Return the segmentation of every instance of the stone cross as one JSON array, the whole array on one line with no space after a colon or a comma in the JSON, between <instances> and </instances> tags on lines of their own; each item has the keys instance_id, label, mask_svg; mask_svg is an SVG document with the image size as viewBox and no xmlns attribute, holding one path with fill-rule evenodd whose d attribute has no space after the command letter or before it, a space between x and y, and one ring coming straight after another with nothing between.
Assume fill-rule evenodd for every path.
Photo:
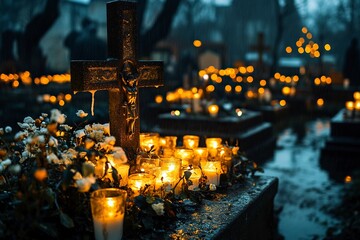
<instances>
[{"instance_id":1,"label":"stone cross","mask_svg":"<svg viewBox=\"0 0 360 240\"><path fill-rule=\"evenodd\" d=\"M128 154L131 159L137 151L139 146L139 141L140 129L138 87L157 87L163 85L163 63L158 61L137 61L136 46L137 29L136 22L136 2L129 0L121 0L107 3L107 28L108 50L108 59L103 61L71 61L71 87L73 91L84 91L109 90L109 108L110 132L116 139L116 145L123 147ZM89 49L90 52L96 49Z\"/></svg>"},{"instance_id":2,"label":"stone cross","mask_svg":"<svg viewBox=\"0 0 360 240\"><path fill-rule=\"evenodd\" d=\"M264 34L265 33L262 32L258 33L257 42L256 44L251 46L251 49L257 51L258 55L258 62L261 67L263 64L263 55L265 51L269 50L269 47L265 45L264 40Z\"/></svg>"}]
</instances>

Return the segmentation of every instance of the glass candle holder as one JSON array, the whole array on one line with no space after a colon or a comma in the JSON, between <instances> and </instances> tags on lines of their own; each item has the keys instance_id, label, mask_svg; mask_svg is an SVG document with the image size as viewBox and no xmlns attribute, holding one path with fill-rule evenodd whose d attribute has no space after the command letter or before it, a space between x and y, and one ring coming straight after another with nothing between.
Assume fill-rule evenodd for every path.
<instances>
[{"instance_id":1,"label":"glass candle holder","mask_svg":"<svg viewBox=\"0 0 360 240\"><path fill-rule=\"evenodd\" d=\"M184 167L188 167L188 166L193 164L193 162L194 154L192 149L178 148L176 148L174 153L174 157L181 159L181 166Z\"/></svg>"},{"instance_id":2,"label":"glass candle holder","mask_svg":"<svg viewBox=\"0 0 360 240\"><path fill-rule=\"evenodd\" d=\"M138 169L142 172L153 174L159 166L159 158L151 158L139 156L137 161L139 164Z\"/></svg>"},{"instance_id":3,"label":"glass candle holder","mask_svg":"<svg viewBox=\"0 0 360 240\"><path fill-rule=\"evenodd\" d=\"M159 157L172 157L174 154L174 150L170 148L166 148L162 149L161 156Z\"/></svg>"},{"instance_id":4,"label":"glass candle holder","mask_svg":"<svg viewBox=\"0 0 360 240\"><path fill-rule=\"evenodd\" d=\"M193 148L194 154L193 164L194 166L198 166L200 165L202 161L207 161L208 155L208 149L206 148L195 148L194 150Z\"/></svg>"},{"instance_id":5,"label":"glass candle holder","mask_svg":"<svg viewBox=\"0 0 360 240\"><path fill-rule=\"evenodd\" d=\"M213 184L217 186L219 186L220 182L221 166L221 162L219 161L207 161L204 165L202 169L203 170L203 174L207 177L207 183L209 184Z\"/></svg>"},{"instance_id":6,"label":"glass candle holder","mask_svg":"<svg viewBox=\"0 0 360 240\"><path fill-rule=\"evenodd\" d=\"M184 136L183 137L183 146L188 149L193 149L198 147L199 145L199 136L191 135L186 135Z\"/></svg>"},{"instance_id":7,"label":"glass candle holder","mask_svg":"<svg viewBox=\"0 0 360 240\"><path fill-rule=\"evenodd\" d=\"M217 117L219 110L219 106L215 104L212 104L208 106L208 111L210 116L213 117Z\"/></svg>"},{"instance_id":8,"label":"glass candle holder","mask_svg":"<svg viewBox=\"0 0 360 240\"><path fill-rule=\"evenodd\" d=\"M172 149L176 148L176 146L177 136L165 136L166 144L166 148L168 148Z\"/></svg>"},{"instance_id":9,"label":"glass candle holder","mask_svg":"<svg viewBox=\"0 0 360 240\"><path fill-rule=\"evenodd\" d=\"M221 162L221 172L225 174L226 174L227 181L230 181L231 177L232 169L233 162L232 164L232 150L231 148L227 146L223 146L223 147L218 148L218 156Z\"/></svg>"},{"instance_id":10,"label":"glass candle holder","mask_svg":"<svg viewBox=\"0 0 360 240\"><path fill-rule=\"evenodd\" d=\"M345 116L348 118L352 118L353 116L354 111L355 107L355 105L353 101L347 101L345 104L346 109L345 112Z\"/></svg>"},{"instance_id":11,"label":"glass candle holder","mask_svg":"<svg viewBox=\"0 0 360 240\"><path fill-rule=\"evenodd\" d=\"M160 137L159 140L159 144L160 148L166 148L167 147L166 144L166 138L164 137Z\"/></svg>"},{"instance_id":12,"label":"glass candle holder","mask_svg":"<svg viewBox=\"0 0 360 240\"><path fill-rule=\"evenodd\" d=\"M209 156L209 157L213 159L217 157L218 150L217 150L221 145L222 139L220 138L207 138L206 141L206 146L208 150Z\"/></svg>"},{"instance_id":13,"label":"glass candle holder","mask_svg":"<svg viewBox=\"0 0 360 240\"><path fill-rule=\"evenodd\" d=\"M154 147L156 154L159 149L160 145L159 141L160 137L158 133L140 133L140 148L141 150L146 152L150 150L152 146Z\"/></svg>"},{"instance_id":14,"label":"glass candle holder","mask_svg":"<svg viewBox=\"0 0 360 240\"><path fill-rule=\"evenodd\" d=\"M93 219L95 238L97 240L121 240L123 233L123 224L125 212L125 206L127 194L126 191L114 188L106 188L97 190L91 193L90 199L91 209Z\"/></svg>"},{"instance_id":15,"label":"glass candle holder","mask_svg":"<svg viewBox=\"0 0 360 240\"><path fill-rule=\"evenodd\" d=\"M156 188L158 188L165 184L171 186L169 187L174 187L174 186L179 179L180 178L181 160L181 159L174 157L165 157L160 159L160 174L157 175L156 182Z\"/></svg>"},{"instance_id":16,"label":"glass candle holder","mask_svg":"<svg viewBox=\"0 0 360 240\"><path fill-rule=\"evenodd\" d=\"M149 188L153 188L155 185L155 176L151 174L145 173L138 173L134 174L131 174L128 179L128 187L131 188L134 193L134 197L135 196L139 195L141 190L145 188L147 185Z\"/></svg>"},{"instance_id":17,"label":"glass candle holder","mask_svg":"<svg viewBox=\"0 0 360 240\"><path fill-rule=\"evenodd\" d=\"M360 101L355 101L355 107L354 105L355 113L355 118L359 118L360 116Z\"/></svg>"}]
</instances>

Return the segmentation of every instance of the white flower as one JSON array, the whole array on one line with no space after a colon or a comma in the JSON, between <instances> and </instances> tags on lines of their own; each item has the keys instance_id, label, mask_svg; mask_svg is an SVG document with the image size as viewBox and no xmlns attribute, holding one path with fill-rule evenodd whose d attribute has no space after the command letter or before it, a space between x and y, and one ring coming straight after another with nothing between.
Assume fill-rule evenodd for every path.
<instances>
[{"instance_id":1,"label":"white flower","mask_svg":"<svg viewBox=\"0 0 360 240\"><path fill-rule=\"evenodd\" d=\"M113 154L114 161L116 161L122 163L126 163L128 160L126 155L124 151L121 147L114 147L113 151L112 155Z\"/></svg>"},{"instance_id":2,"label":"white flower","mask_svg":"<svg viewBox=\"0 0 360 240\"><path fill-rule=\"evenodd\" d=\"M60 127L64 128L65 131L69 131L73 128L72 127L66 124L61 124Z\"/></svg>"},{"instance_id":3,"label":"white flower","mask_svg":"<svg viewBox=\"0 0 360 240\"><path fill-rule=\"evenodd\" d=\"M61 162L58 158L54 153L52 153L48 155L47 158L47 159L49 163L60 164Z\"/></svg>"},{"instance_id":4,"label":"white flower","mask_svg":"<svg viewBox=\"0 0 360 240\"><path fill-rule=\"evenodd\" d=\"M96 181L95 177L93 176L89 176L85 178L78 179L75 184L78 189L79 192L88 192L90 189L91 185L95 183Z\"/></svg>"},{"instance_id":5,"label":"white flower","mask_svg":"<svg viewBox=\"0 0 360 240\"><path fill-rule=\"evenodd\" d=\"M89 115L87 114L89 113L87 113L82 110L78 110L76 114L78 117L83 118Z\"/></svg>"},{"instance_id":6,"label":"white flower","mask_svg":"<svg viewBox=\"0 0 360 240\"><path fill-rule=\"evenodd\" d=\"M164 205L163 203L159 203L155 204L155 203L151 205L153 210L155 211L158 216L160 216L164 215Z\"/></svg>"},{"instance_id":7,"label":"white flower","mask_svg":"<svg viewBox=\"0 0 360 240\"><path fill-rule=\"evenodd\" d=\"M116 141L115 137L111 136L107 137L105 137L105 143L109 144L114 146Z\"/></svg>"},{"instance_id":8,"label":"white flower","mask_svg":"<svg viewBox=\"0 0 360 240\"><path fill-rule=\"evenodd\" d=\"M209 186L209 190L212 191L216 191L216 185L214 184L210 184Z\"/></svg>"},{"instance_id":9,"label":"white flower","mask_svg":"<svg viewBox=\"0 0 360 240\"><path fill-rule=\"evenodd\" d=\"M85 136L86 134L85 135L85 130L84 129L80 129L80 130L75 131L75 134L76 138L81 138Z\"/></svg>"},{"instance_id":10,"label":"white flower","mask_svg":"<svg viewBox=\"0 0 360 240\"><path fill-rule=\"evenodd\" d=\"M105 123L107 124L103 124L103 128L105 136L106 135L110 135L110 127L109 123Z\"/></svg>"},{"instance_id":11,"label":"white flower","mask_svg":"<svg viewBox=\"0 0 360 240\"><path fill-rule=\"evenodd\" d=\"M57 109L53 109L52 108L51 113L50 121L60 123L58 124L63 124L65 121L66 117L67 116L63 114Z\"/></svg>"},{"instance_id":12,"label":"white flower","mask_svg":"<svg viewBox=\"0 0 360 240\"><path fill-rule=\"evenodd\" d=\"M14 139L17 140L21 140L25 138L26 136L27 138L28 133L26 132L19 131L21 132L16 133Z\"/></svg>"},{"instance_id":13,"label":"white flower","mask_svg":"<svg viewBox=\"0 0 360 240\"><path fill-rule=\"evenodd\" d=\"M93 139L94 139L99 142L103 140L104 134L105 133L101 130L93 130L93 131L89 133L89 137Z\"/></svg>"},{"instance_id":14,"label":"white flower","mask_svg":"<svg viewBox=\"0 0 360 240\"><path fill-rule=\"evenodd\" d=\"M25 129L31 128L29 127L31 126L27 123L22 123L18 122L17 124L18 124L20 128Z\"/></svg>"},{"instance_id":15,"label":"white flower","mask_svg":"<svg viewBox=\"0 0 360 240\"><path fill-rule=\"evenodd\" d=\"M5 128L5 132L8 133L12 132L12 128L10 126L6 126Z\"/></svg>"},{"instance_id":16,"label":"white flower","mask_svg":"<svg viewBox=\"0 0 360 240\"><path fill-rule=\"evenodd\" d=\"M95 147L96 150L105 150L107 152L113 149L113 146L103 142L100 142L96 144Z\"/></svg>"},{"instance_id":17,"label":"white flower","mask_svg":"<svg viewBox=\"0 0 360 240\"><path fill-rule=\"evenodd\" d=\"M71 148L69 148L69 149L62 153L61 152L61 157L64 161L66 165L67 163L68 162L72 162L72 159L76 158L78 153L77 151Z\"/></svg>"},{"instance_id":18,"label":"white flower","mask_svg":"<svg viewBox=\"0 0 360 240\"><path fill-rule=\"evenodd\" d=\"M24 118L23 122L28 124L32 124L36 121L34 119L29 116L28 116Z\"/></svg>"},{"instance_id":19,"label":"white flower","mask_svg":"<svg viewBox=\"0 0 360 240\"><path fill-rule=\"evenodd\" d=\"M11 160L10 159L6 159L1 162L0 163L4 168L9 167L7 166L11 165Z\"/></svg>"},{"instance_id":20,"label":"white flower","mask_svg":"<svg viewBox=\"0 0 360 240\"><path fill-rule=\"evenodd\" d=\"M48 143L50 147L57 147L58 145L58 140L52 136L51 135Z\"/></svg>"},{"instance_id":21,"label":"white flower","mask_svg":"<svg viewBox=\"0 0 360 240\"><path fill-rule=\"evenodd\" d=\"M41 127L39 133L42 134L47 134L48 133L48 129L44 127Z\"/></svg>"}]
</instances>

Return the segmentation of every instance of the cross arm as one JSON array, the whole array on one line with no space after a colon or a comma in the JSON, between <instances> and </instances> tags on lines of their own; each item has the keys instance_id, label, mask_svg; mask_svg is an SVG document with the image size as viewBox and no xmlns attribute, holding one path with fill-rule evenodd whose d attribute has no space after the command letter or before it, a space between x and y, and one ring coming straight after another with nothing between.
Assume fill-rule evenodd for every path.
<instances>
[{"instance_id":1,"label":"cross arm","mask_svg":"<svg viewBox=\"0 0 360 240\"><path fill-rule=\"evenodd\" d=\"M118 87L118 83L119 67L119 62L114 60L100 61L89 61L75 60L71 62L71 69L70 67L71 75L71 89L74 91L80 91L103 90L108 90L113 89Z\"/></svg>"},{"instance_id":2,"label":"cross arm","mask_svg":"<svg viewBox=\"0 0 360 240\"><path fill-rule=\"evenodd\" d=\"M140 77L139 78L140 80L138 86L141 87L151 87L156 86L154 87L162 86L164 85L163 74L163 62L161 61L138 61L138 69Z\"/></svg>"}]
</instances>

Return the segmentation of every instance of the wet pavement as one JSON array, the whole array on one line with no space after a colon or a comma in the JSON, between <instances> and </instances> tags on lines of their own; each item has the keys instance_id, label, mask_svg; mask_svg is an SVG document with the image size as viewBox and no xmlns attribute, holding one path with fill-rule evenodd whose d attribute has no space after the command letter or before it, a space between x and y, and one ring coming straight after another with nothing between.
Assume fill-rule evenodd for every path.
<instances>
[{"instance_id":1,"label":"wet pavement","mask_svg":"<svg viewBox=\"0 0 360 240\"><path fill-rule=\"evenodd\" d=\"M274 154L274 158L263 164L266 176L275 176L279 178L279 189L275 201L275 211L279 211L279 233L286 239L294 240L299 239L323 239L328 228L335 225L339 222L328 213L329 208L336 205L340 200L340 191L343 187L343 184L335 182L329 178L328 173L320 168L319 161L320 151L330 133L330 119L318 119L307 120L299 118L291 125L279 133L277 144L277 148Z\"/></svg>"}]
</instances>

